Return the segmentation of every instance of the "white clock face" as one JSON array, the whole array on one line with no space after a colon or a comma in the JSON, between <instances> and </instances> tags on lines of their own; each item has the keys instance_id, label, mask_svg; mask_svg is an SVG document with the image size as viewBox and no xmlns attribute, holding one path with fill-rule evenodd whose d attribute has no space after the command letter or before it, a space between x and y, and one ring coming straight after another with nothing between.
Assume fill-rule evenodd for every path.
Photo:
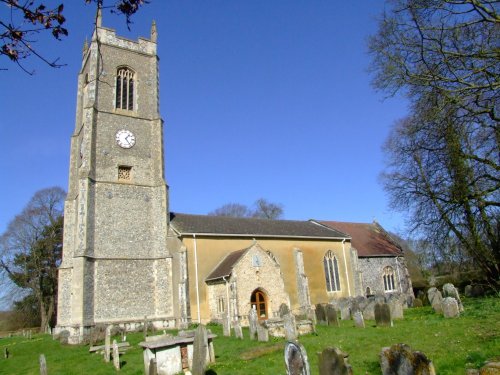
<instances>
[{"instance_id":1,"label":"white clock face","mask_svg":"<svg viewBox=\"0 0 500 375\"><path fill-rule=\"evenodd\" d=\"M134 146L136 141L135 136L131 131L127 130L119 130L116 134L116 141L119 146L123 148L130 148Z\"/></svg>"}]
</instances>

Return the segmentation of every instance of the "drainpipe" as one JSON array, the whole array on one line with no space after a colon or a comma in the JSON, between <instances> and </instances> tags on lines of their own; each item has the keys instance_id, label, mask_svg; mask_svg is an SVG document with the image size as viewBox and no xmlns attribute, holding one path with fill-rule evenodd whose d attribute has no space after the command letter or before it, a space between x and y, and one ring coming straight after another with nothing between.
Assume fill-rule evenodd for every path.
<instances>
[{"instance_id":1,"label":"drainpipe","mask_svg":"<svg viewBox=\"0 0 500 375\"><path fill-rule=\"evenodd\" d=\"M395 260L396 264L396 268L398 277L399 285L400 292L403 293L402 288L401 279L399 269L399 261L398 263L399 257L396 257Z\"/></svg>"},{"instance_id":2,"label":"drainpipe","mask_svg":"<svg viewBox=\"0 0 500 375\"><path fill-rule=\"evenodd\" d=\"M348 290L348 294L349 298L351 296L351 292L350 287L348 270L347 265L345 249L345 240L347 239L343 239L342 242L342 246L344 262L345 270L346 274L346 278Z\"/></svg>"},{"instance_id":3,"label":"drainpipe","mask_svg":"<svg viewBox=\"0 0 500 375\"><path fill-rule=\"evenodd\" d=\"M197 245L196 236L193 232L194 245L194 249L195 267L195 285L197 304L197 311L198 323L201 323L200 308L199 286L198 275L198 266L197 249Z\"/></svg>"},{"instance_id":4,"label":"drainpipe","mask_svg":"<svg viewBox=\"0 0 500 375\"><path fill-rule=\"evenodd\" d=\"M223 279L226 285L226 289L227 305L227 314L229 326L231 326L230 309L229 292L229 287L228 280L226 280L226 276L223 276Z\"/></svg>"}]
</instances>

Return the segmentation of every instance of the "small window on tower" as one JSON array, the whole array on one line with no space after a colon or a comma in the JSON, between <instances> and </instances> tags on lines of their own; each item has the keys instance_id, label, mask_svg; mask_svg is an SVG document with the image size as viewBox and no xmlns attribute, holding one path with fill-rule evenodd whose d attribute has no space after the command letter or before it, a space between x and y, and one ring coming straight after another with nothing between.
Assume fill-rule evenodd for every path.
<instances>
[{"instance_id":1,"label":"small window on tower","mask_svg":"<svg viewBox=\"0 0 500 375\"><path fill-rule=\"evenodd\" d=\"M118 169L118 181L131 181L131 173L132 167L128 166L119 166Z\"/></svg>"}]
</instances>

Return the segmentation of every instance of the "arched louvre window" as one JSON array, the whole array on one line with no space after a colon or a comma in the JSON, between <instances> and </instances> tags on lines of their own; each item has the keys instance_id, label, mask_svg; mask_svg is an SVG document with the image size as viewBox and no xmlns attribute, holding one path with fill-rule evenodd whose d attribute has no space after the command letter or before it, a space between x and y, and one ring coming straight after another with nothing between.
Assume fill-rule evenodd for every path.
<instances>
[{"instance_id":1,"label":"arched louvre window","mask_svg":"<svg viewBox=\"0 0 500 375\"><path fill-rule=\"evenodd\" d=\"M329 292L336 291L340 291L340 283L337 257L329 250L326 254L323 261L324 263L324 268L326 281L327 291Z\"/></svg>"},{"instance_id":2,"label":"arched louvre window","mask_svg":"<svg viewBox=\"0 0 500 375\"><path fill-rule=\"evenodd\" d=\"M387 291L392 291L396 290L395 286L394 275L394 271L392 267L388 266L386 267L385 267L383 272L384 290Z\"/></svg>"},{"instance_id":3,"label":"arched louvre window","mask_svg":"<svg viewBox=\"0 0 500 375\"><path fill-rule=\"evenodd\" d=\"M122 67L117 70L116 81L116 109L133 110L134 108L134 78L135 74L132 70L128 68Z\"/></svg>"}]
</instances>

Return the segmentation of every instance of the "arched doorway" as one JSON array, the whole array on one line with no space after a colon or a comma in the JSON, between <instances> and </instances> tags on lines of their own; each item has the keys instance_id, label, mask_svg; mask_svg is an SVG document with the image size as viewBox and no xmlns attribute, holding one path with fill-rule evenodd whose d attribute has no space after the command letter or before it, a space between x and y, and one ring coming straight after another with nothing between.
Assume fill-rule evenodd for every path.
<instances>
[{"instance_id":1,"label":"arched doorway","mask_svg":"<svg viewBox=\"0 0 500 375\"><path fill-rule=\"evenodd\" d=\"M257 289L252 293L251 298L251 307L256 310L258 319L260 320L264 320L268 318L267 311L267 298L266 294L262 291L258 289Z\"/></svg>"}]
</instances>

